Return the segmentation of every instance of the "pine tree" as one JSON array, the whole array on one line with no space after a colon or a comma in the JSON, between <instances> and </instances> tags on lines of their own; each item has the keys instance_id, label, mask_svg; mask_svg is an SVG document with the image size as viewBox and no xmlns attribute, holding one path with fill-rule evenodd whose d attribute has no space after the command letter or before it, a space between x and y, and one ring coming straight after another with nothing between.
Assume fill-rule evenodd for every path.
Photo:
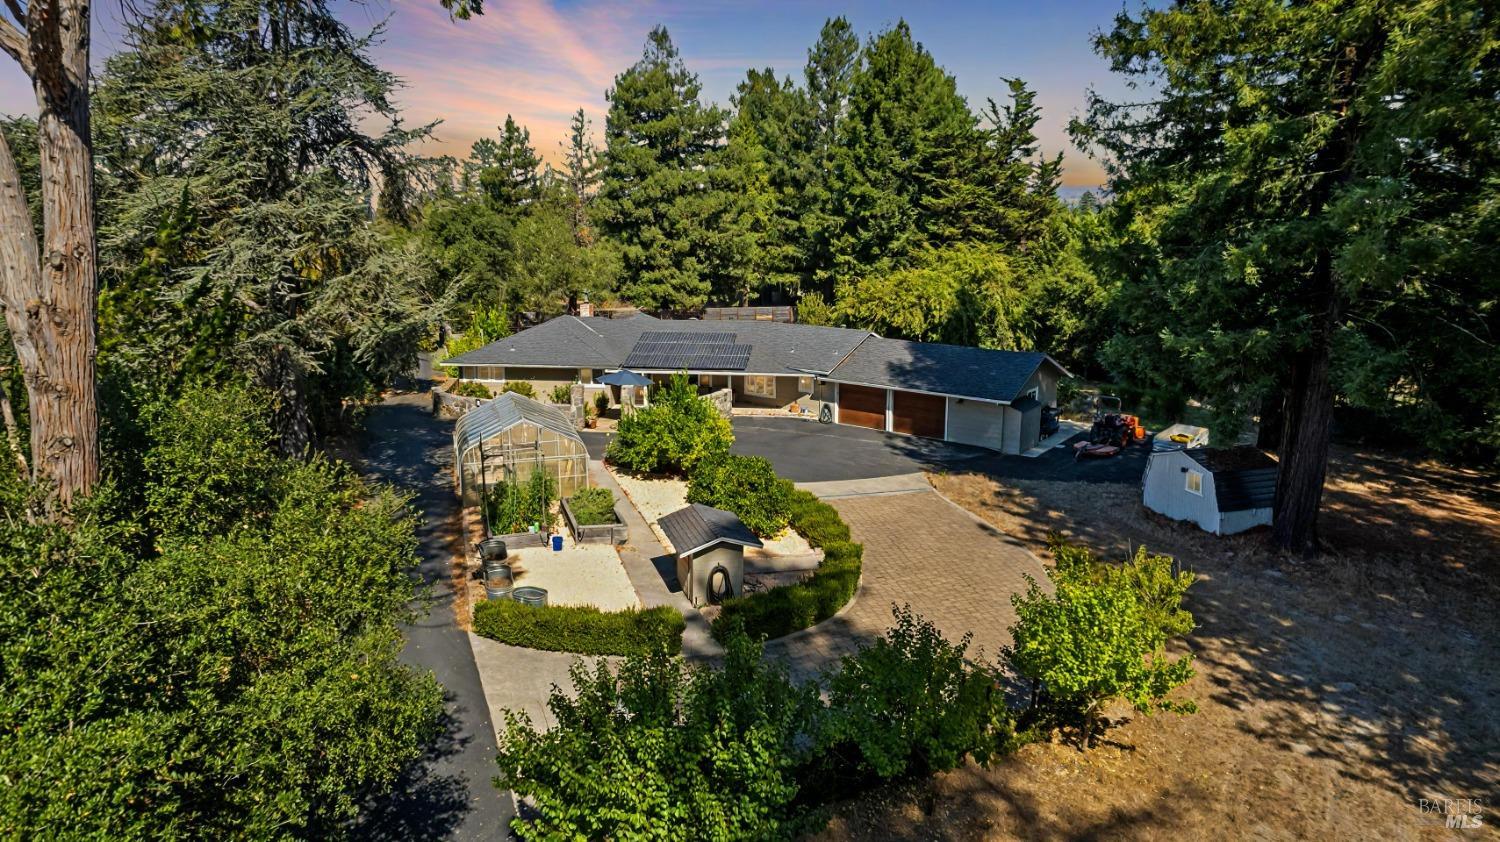
<instances>
[{"instance_id":1,"label":"pine tree","mask_svg":"<svg viewBox=\"0 0 1500 842\"><path fill-rule=\"evenodd\" d=\"M596 238L591 228L590 213L600 182L601 165L597 150L590 137L590 121L586 118L584 110L580 108L571 119L569 139L562 147L564 166L559 178L566 194L569 221L577 244L581 246L589 246Z\"/></svg>"},{"instance_id":2,"label":"pine tree","mask_svg":"<svg viewBox=\"0 0 1500 842\"><path fill-rule=\"evenodd\" d=\"M806 207L805 190L812 177L812 114L808 97L788 79L778 81L772 69L750 70L733 98L737 111L730 130L730 161L736 175L736 193L743 199L735 227L741 239L737 247L740 283L731 298L744 303L769 289L780 288L795 294L809 278L802 217Z\"/></svg>"},{"instance_id":3,"label":"pine tree","mask_svg":"<svg viewBox=\"0 0 1500 842\"><path fill-rule=\"evenodd\" d=\"M810 116L806 145L810 151L807 176L798 198L795 214L801 221L803 240L801 248L804 273L817 289L829 294L833 292L834 242L843 226L833 179L854 77L859 65L860 43L848 21L842 16L825 21L816 44L809 51L804 73L806 94Z\"/></svg>"},{"instance_id":4,"label":"pine tree","mask_svg":"<svg viewBox=\"0 0 1500 842\"><path fill-rule=\"evenodd\" d=\"M958 191L965 174L952 167L945 177L954 184L935 182L927 170L934 160L960 155L964 147L977 141L975 119L957 90L954 78L942 70L926 50L914 40L904 20L872 40L864 50L861 66L852 81L849 110L835 155L840 226L834 238L835 275L843 279L900 265L945 233L923 202L946 191Z\"/></svg>"},{"instance_id":5,"label":"pine tree","mask_svg":"<svg viewBox=\"0 0 1500 842\"><path fill-rule=\"evenodd\" d=\"M541 161L531 144L529 130L518 125L508 113L498 142L491 148L485 148L485 155L490 161L478 170L479 188L493 209L504 213L509 213L523 208L537 199L540 191Z\"/></svg>"},{"instance_id":6,"label":"pine tree","mask_svg":"<svg viewBox=\"0 0 1500 842\"><path fill-rule=\"evenodd\" d=\"M645 309L689 309L703 306L715 286L724 287L734 261L728 232L738 201L727 187L730 174L724 165L727 116L723 110L700 102L701 82L684 65L665 28L659 26L649 34L642 59L620 75L607 95L610 105L606 128L607 143L598 206L601 225L621 243L624 270L621 294Z\"/></svg>"}]
</instances>

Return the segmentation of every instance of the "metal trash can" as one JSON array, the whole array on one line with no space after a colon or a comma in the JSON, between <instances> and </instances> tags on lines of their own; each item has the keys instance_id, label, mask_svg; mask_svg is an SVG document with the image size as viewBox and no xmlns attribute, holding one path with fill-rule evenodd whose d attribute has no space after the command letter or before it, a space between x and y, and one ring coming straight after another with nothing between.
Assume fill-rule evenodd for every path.
<instances>
[{"instance_id":1,"label":"metal trash can","mask_svg":"<svg viewBox=\"0 0 1500 842\"><path fill-rule=\"evenodd\" d=\"M560 534L556 534L551 537L551 544L553 552L560 552L563 548L563 536Z\"/></svg>"},{"instance_id":2,"label":"metal trash can","mask_svg":"<svg viewBox=\"0 0 1500 842\"><path fill-rule=\"evenodd\" d=\"M521 586L510 591L510 597L513 601L523 604L538 607L547 606L547 591L542 588L530 586Z\"/></svg>"}]
</instances>

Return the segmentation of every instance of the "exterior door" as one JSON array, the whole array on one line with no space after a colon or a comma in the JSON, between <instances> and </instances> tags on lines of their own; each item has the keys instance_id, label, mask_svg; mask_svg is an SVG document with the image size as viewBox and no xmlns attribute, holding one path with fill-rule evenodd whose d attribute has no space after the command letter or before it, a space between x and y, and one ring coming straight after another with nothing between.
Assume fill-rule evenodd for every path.
<instances>
[{"instance_id":1,"label":"exterior door","mask_svg":"<svg viewBox=\"0 0 1500 842\"><path fill-rule=\"evenodd\" d=\"M896 390L892 395L892 430L895 432L940 439L944 436L946 401L943 397Z\"/></svg>"},{"instance_id":2,"label":"exterior door","mask_svg":"<svg viewBox=\"0 0 1500 842\"><path fill-rule=\"evenodd\" d=\"M844 384L838 386L838 423L864 427L879 430L885 430L886 391L882 389Z\"/></svg>"}]
</instances>

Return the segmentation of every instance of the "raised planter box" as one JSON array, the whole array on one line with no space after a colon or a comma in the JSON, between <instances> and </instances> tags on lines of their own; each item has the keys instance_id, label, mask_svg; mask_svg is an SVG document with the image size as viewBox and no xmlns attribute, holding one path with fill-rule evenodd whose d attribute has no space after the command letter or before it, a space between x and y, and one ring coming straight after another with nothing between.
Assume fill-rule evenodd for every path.
<instances>
[{"instance_id":1,"label":"raised planter box","mask_svg":"<svg viewBox=\"0 0 1500 842\"><path fill-rule=\"evenodd\" d=\"M628 530L621 520L616 510L614 524L579 525L566 499L562 499L561 508L565 522L575 541L580 544L597 543L619 545L626 543L628 536Z\"/></svg>"},{"instance_id":2,"label":"raised planter box","mask_svg":"<svg viewBox=\"0 0 1500 842\"><path fill-rule=\"evenodd\" d=\"M525 548L542 547L546 546L547 533L540 532L524 532L490 536L502 540L506 545L508 552L517 549Z\"/></svg>"}]
</instances>

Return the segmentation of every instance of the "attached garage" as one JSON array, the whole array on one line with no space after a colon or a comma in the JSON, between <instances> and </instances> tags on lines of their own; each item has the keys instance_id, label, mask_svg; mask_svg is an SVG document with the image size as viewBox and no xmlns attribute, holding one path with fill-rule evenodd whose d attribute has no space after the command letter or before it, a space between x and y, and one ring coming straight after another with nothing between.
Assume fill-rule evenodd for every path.
<instances>
[{"instance_id":1,"label":"attached garage","mask_svg":"<svg viewBox=\"0 0 1500 842\"><path fill-rule=\"evenodd\" d=\"M838 389L838 422L878 430L885 430L887 390L841 383Z\"/></svg>"},{"instance_id":2,"label":"attached garage","mask_svg":"<svg viewBox=\"0 0 1500 842\"><path fill-rule=\"evenodd\" d=\"M892 432L935 438L944 438L946 402L945 397L897 390L892 390Z\"/></svg>"}]
</instances>

